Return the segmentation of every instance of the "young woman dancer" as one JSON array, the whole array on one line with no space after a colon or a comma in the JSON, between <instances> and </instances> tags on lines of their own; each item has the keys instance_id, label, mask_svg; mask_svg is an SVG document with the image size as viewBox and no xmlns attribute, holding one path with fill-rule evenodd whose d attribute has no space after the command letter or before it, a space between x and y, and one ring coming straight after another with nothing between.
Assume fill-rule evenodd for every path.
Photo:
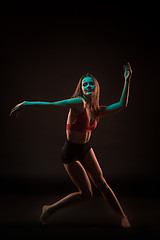
<instances>
[{"instance_id":1,"label":"young woman dancer","mask_svg":"<svg viewBox=\"0 0 160 240\"><path fill-rule=\"evenodd\" d=\"M11 111L10 115L17 115L23 109L30 106L57 108L68 108L69 110L66 127L66 134L67 138L61 152L61 158L65 168L71 179L78 189L78 191L70 194L57 202L50 205L44 205L42 209L42 213L39 220L43 223L46 223L48 217L60 209L78 202L91 199L92 195L91 183L90 182L89 177L101 193L104 199L107 200L110 205L120 217L121 221L121 226L126 227L130 227L130 223L114 193L107 183L103 175L102 171L92 147L90 143L91 133L96 127L100 118L111 115L120 111L127 107L129 94L130 82L132 71L130 64L124 65L124 75L125 81L124 86L120 100L117 102L108 106L99 106L99 102L100 88L98 82L91 74L87 74L81 77L72 98L55 102L51 102L25 101L15 106Z\"/></svg>"}]
</instances>

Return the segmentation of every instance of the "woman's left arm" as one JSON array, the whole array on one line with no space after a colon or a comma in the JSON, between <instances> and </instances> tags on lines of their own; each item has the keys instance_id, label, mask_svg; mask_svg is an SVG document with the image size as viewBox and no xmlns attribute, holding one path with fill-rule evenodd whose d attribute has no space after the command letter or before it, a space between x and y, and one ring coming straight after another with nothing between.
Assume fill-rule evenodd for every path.
<instances>
[{"instance_id":1,"label":"woman's left arm","mask_svg":"<svg viewBox=\"0 0 160 240\"><path fill-rule=\"evenodd\" d=\"M116 103L106 106L102 106L100 107L100 111L99 116L101 117L105 116L109 116L110 115L118 112L122 110L127 107L129 95L130 82L132 74L132 71L130 63L128 61L128 64L124 66L124 75L125 81L123 90L121 96L120 101Z\"/></svg>"}]
</instances>

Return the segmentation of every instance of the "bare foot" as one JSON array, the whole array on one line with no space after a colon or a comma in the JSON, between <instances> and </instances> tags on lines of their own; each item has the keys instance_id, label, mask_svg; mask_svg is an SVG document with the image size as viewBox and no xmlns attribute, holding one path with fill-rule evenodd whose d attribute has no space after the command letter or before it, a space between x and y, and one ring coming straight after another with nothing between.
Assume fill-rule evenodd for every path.
<instances>
[{"instance_id":1,"label":"bare foot","mask_svg":"<svg viewBox=\"0 0 160 240\"><path fill-rule=\"evenodd\" d=\"M127 216L124 216L121 220L121 226L124 228L130 228L131 226L128 220Z\"/></svg>"},{"instance_id":2,"label":"bare foot","mask_svg":"<svg viewBox=\"0 0 160 240\"><path fill-rule=\"evenodd\" d=\"M49 206L48 205L44 205L42 208L42 213L40 217L40 221L42 224L46 224L46 222L51 213L49 213L48 208L49 210Z\"/></svg>"}]
</instances>

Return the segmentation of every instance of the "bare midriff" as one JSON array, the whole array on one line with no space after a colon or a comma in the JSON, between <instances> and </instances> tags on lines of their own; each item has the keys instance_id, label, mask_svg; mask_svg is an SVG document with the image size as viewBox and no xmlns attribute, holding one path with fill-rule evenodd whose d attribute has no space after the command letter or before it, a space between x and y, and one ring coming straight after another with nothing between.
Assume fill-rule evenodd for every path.
<instances>
[{"instance_id":1,"label":"bare midriff","mask_svg":"<svg viewBox=\"0 0 160 240\"><path fill-rule=\"evenodd\" d=\"M70 141L75 143L82 144L87 143L89 141L91 136L91 132L79 132L68 130L66 130L66 135L68 140L70 140Z\"/></svg>"}]
</instances>

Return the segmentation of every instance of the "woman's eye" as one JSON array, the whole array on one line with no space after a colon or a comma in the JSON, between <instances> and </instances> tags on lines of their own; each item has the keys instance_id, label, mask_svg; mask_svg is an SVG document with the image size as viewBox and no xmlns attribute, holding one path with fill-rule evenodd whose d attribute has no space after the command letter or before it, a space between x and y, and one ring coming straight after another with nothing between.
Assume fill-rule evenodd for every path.
<instances>
[{"instance_id":1,"label":"woman's eye","mask_svg":"<svg viewBox=\"0 0 160 240\"><path fill-rule=\"evenodd\" d=\"M90 82L89 85L95 85L94 82ZM83 86L87 86L87 83L84 83Z\"/></svg>"}]
</instances>

